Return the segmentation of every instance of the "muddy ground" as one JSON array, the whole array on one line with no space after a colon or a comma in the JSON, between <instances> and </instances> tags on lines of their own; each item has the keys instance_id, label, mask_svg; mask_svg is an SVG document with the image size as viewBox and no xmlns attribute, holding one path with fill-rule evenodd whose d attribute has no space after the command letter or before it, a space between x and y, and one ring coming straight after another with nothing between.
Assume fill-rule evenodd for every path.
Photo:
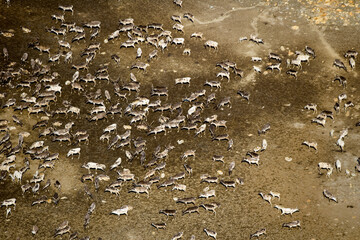
<instances>
[{"instance_id":1,"label":"muddy ground","mask_svg":"<svg viewBox=\"0 0 360 240\"><path fill-rule=\"evenodd\" d=\"M343 56L348 49L359 50L359 6L350 1L343 4L336 1L184 1L182 9L169 1L92 1L60 2L74 5L74 14L65 13L66 20L80 24L93 20L101 20L101 32L94 41L102 42L100 51L88 71L94 73L100 64L109 62L109 75L114 81L119 79L121 83L129 82L129 74L133 71L141 85L139 96L146 96L153 101L158 97L150 97L151 85L169 87L169 98L161 97L162 102L177 103L198 89L207 89L207 95L216 91L217 104L225 97L231 97L232 107L215 108L213 103L203 109L202 118L215 114L227 121L227 129L218 129L217 134L228 133L234 142L233 150L227 151L228 142L213 141L207 128L205 136L194 137L194 132L170 130L166 135L150 136L133 126L131 138L142 137L147 140L147 161L151 161L151 154L158 145L164 147L169 144L175 146L166 160L165 179L185 170L180 156L188 149L196 149L196 157L186 160L193 169L193 176L178 181L187 186L186 192L171 191L172 187L158 189L152 185L149 196L126 193L132 187L130 182L124 184L119 197L104 192L107 182L102 182L97 193L92 182L85 183L93 194L93 200L84 194L84 185L79 178L88 171L80 166L89 161L106 164L111 181L116 179L117 173L108 169L118 156L124 159L121 168L129 168L141 180L147 170L136 160L126 162L125 149L107 150L107 143L99 141L103 128L113 123L118 123L118 133L126 132L121 126L129 124L129 117L115 116L95 123L87 121L89 107L84 96L65 85L65 81L70 80L75 71L70 64L52 64L51 69L58 72L63 91L57 102L51 104L50 109L55 111L65 99L81 109L81 117L69 116L50 117L49 123L74 121L74 130L87 130L90 135L90 145L81 144L81 158L67 158L66 153L72 146L52 142L50 137L44 139L50 150L61 154L53 169L45 169L45 180L59 181L62 186L60 191L53 186L37 194L28 193L22 194L19 183L12 183L10 176L0 182L0 201L11 198L17 198L16 208L6 220L4 206L0 213L0 239L52 239L58 225L65 220L69 221L71 232L77 231L79 238L87 236L97 239L170 239L178 232L184 232L183 238L188 240L192 234L198 239L207 239L203 229L207 228L217 232L217 239L245 239L258 230L266 228L267 235L259 238L278 239L357 239L359 231L359 180L354 169L359 152L359 128L354 126L359 121L358 64L353 71ZM38 57L46 63L48 56L28 48L28 43L39 39L42 45L51 46L51 54L58 52L57 37L44 29L60 25L50 18L52 14L60 14L57 1L11 1L9 6L2 1L0 8L0 31L14 33L13 37L0 36L0 48L7 47L10 60L0 62L3 71L11 61L19 62L24 52L29 52L29 59ZM131 70L130 66L135 63L136 49L119 49L120 44L128 38L124 35L106 44L103 40L118 27L118 20L132 17L136 26L162 22L165 30L171 30L173 37L185 37L185 47L170 46L151 61L146 72ZM45 115L28 115L26 109L21 113L8 108L2 108L0 118L10 120L9 125L17 128L10 131L14 147L19 132L26 131L32 134L24 140L28 145L37 140L41 129L32 130L32 126ZM187 206L175 202L173 198L198 196L206 186L216 190L216 198L196 200L196 205L214 201L221 204L214 214L200 208L200 214L180 214ZM203 85L206 80L218 80L215 75L221 70L216 64L227 59L235 62L246 73L242 79L232 73L230 81L221 80L222 88L215 91ZM287 75L286 58L294 59L294 51L303 51L306 45L316 50L316 58L304 63L296 78ZM245 185L237 185L235 189L227 189L219 184L200 183L200 175L206 173L229 181L241 176ZM334 111L334 120L328 119L324 128L310 122L317 114L303 109L309 103L318 104L318 111L329 110ZM261 154L259 167L240 162L246 153L262 143L263 138L268 141L268 148ZM273 199L271 203L300 210L292 216L285 216L257 194L270 191L281 192L281 199ZM113 84L100 81L95 87L91 83L83 85L86 92L108 89L114 102L120 102L123 109L129 104L114 95ZM317 166L319 162L334 163L338 158L342 163L342 172L333 172L330 178L318 174ZM171 15L182 15L187 12L194 14L194 23L183 18L184 34L172 29ZM270 51L282 56L281 72L265 70ZM356 105L345 112L343 106L337 115L332 107L342 92ZM1 92L6 94L1 103L12 97L20 101L20 93L33 91L8 86L1 86ZM63 198L58 205L49 203L31 207L32 202L44 195L50 198L56 191ZM89 36L84 42L72 43L73 63L84 62L79 53L90 43ZM335 145L340 132L345 128L349 129L344 153ZM39 160L30 160L30 170L24 174L23 183L31 179L39 164ZM124 205L134 206L128 215L118 217L109 213ZM83 227L85 213L93 201L97 205L87 228ZM265 40L263 45L247 41L239 42L240 37L250 37L251 33ZM191 76L191 86L175 86L174 78ZM346 89L332 81L336 75L343 75L348 81ZM150 112L147 121L154 128L161 112ZM335 58L342 59L348 68L347 72L332 66ZM281 224L300 219L301 228L286 229ZM168 218L158 212L162 209L177 209L177 216ZM205 39L219 42L218 50L204 48ZM325 188L338 198L338 203L326 199L322 193ZM142 42L143 60L155 48ZM251 93L249 104L236 93L239 89ZM271 129L264 135L258 136L257 131L266 123L271 123ZM301 143L305 140L318 143L318 150L309 149ZM166 230L157 230L150 225L156 222L167 222ZM210 159L215 154L224 155L225 163L214 162ZM228 176L227 169L232 160L237 164L232 176ZM21 153L17 155L17 170L22 167L25 155ZM189 39L192 32L203 32L204 39ZM14 113L24 123L22 128L11 121ZM117 53L122 61L117 66L110 56ZM251 57L263 57L262 63L251 63ZM32 225L38 226L39 230L35 237L31 235ZM182 54L184 47L192 49L189 57ZM253 65L262 67L262 74L254 72ZM191 104L183 103L185 116ZM175 113L164 112L164 116L175 117ZM31 33L24 33L20 27L31 29ZM135 93L130 93L129 102L135 99ZM74 33L64 38L70 42ZM345 169L350 169L350 177L345 174ZM67 234L56 238L69 239ZM291 157L293 161L287 162L284 157ZM185 140L180 146L177 140ZM27 62L23 68L30 68Z\"/></svg>"}]
</instances>

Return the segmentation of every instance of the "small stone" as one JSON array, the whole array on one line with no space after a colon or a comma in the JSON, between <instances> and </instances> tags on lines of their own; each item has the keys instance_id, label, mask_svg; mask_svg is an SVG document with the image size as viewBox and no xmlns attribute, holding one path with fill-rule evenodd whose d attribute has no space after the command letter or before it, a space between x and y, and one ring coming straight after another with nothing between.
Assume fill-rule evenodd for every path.
<instances>
[{"instance_id":1,"label":"small stone","mask_svg":"<svg viewBox=\"0 0 360 240\"><path fill-rule=\"evenodd\" d=\"M180 145L184 143L184 140L177 140L177 143Z\"/></svg>"},{"instance_id":2,"label":"small stone","mask_svg":"<svg viewBox=\"0 0 360 240\"><path fill-rule=\"evenodd\" d=\"M221 170L217 170L217 174L219 175L223 175L223 171Z\"/></svg>"},{"instance_id":3,"label":"small stone","mask_svg":"<svg viewBox=\"0 0 360 240\"><path fill-rule=\"evenodd\" d=\"M298 30L299 28L300 27L295 25L290 28L293 30Z\"/></svg>"},{"instance_id":4,"label":"small stone","mask_svg":"<svg viewBox=\"0 0 360 240\"><path fill-rule=\"evenodd\" d=\"M292 160L292 158L290 157L285 157L285 159L287 162L291 162Z\"/></svg>"},{"instance_id":5,"label":"small stone","mask_svg":"<svg viewBox=\"0 0 360 240\"><path fill-rule=\"evenodd\" d=\"M281 46L280 49L281 51L285 51L285 47L283 46Z\"/></svg>"},{"instance_id":6,"label":"small stone","mask_svg":"<svg viewBox=\"0 0 360 240\"><path fill-rule=\"evenodd\" d=\"M123 125L123 128L126 130L131 130L133 128L129 125Z\"/></svg>"}]
</instances>

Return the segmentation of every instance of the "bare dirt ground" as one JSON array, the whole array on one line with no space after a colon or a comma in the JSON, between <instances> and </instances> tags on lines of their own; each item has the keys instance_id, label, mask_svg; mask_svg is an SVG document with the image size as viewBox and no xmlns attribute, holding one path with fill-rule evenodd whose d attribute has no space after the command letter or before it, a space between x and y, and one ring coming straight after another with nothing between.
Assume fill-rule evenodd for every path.
<instances>
[{"instance_id":1,"label":"bare dirt ground","mask_svg":"<svg viewBox=\"0 0 360 240\"><path fill-rule=\"evenodd\" d=\"M136 161L128 162L123 149L107 150L107 144L99 140L103 128L117 122L119 134L124 132L122 125L129 124L129 118L117 116L95 123L89 123L86 118L89 107L82 94L71 92L65 81L70 80L75 71L69 64L53 64L51 68L61 74L59 81L63 87L62 96L51 106L51 110L57 109L63 100L69 100L82 110L80 118L59 116L49 119L50 123L75 121L74 130L87 130L90 135L90 145L81 144L81 158L66 158L66 153L73 146L51 142L51 137L45 140L52 152L60 152L60 157L54 168L45 171L46 179L59 180L62 185L60 192L53 186L37 194L27 193L23 196L19 183L13 183L9 177L0 181L0 201L15 197L17 201L16 208L6 220L4 206L0 213L0 239L52 239L57 226L65 220L69 221L71 232L77 231L80 238L86 236L97 239L170 239L178 232L184 232L183 239L189 239L192 234L198 239L207 239L204 228L217 231L217 239L246 239L256 231L266 227L266 235L259 238L276 239L357 239L359 231L359 188L358 174L354 169L359 152L359 129L355 125L359 120L359 60L352 71L344 54L348 49L359 50L359 5L351 1L219 1L184 1L182 9L169 1L123 1L92 1L60 2L74 5L74 14L66 13L66 18L80 24L93 20L101 20L101 33L95 40L101 42L101 51L88 70L93 73L101 63L109 62L109 74L113 80L120 79L120 83L128 82L130 72L134 73L141 84L140 96L150 97L151 85L169 87L169 98L161 98L162 102L177 103L192 92L202 89L216 93L218 103L225 97L231 97L232 107L214 108L215 104L205 107L202 114L203 119L216 113L220 119L227 120L227 129L218 129L217 134L228 133L234 142L233 150L227 151L227 142L212 141L208 129L205 136L194 138L194 132L172 130L165 134L149 138L145 132L133 130L131 138L142 137L147 140L147 159L151 161L151 154L158 145L165 146L170 144L175 146L166 160L165 179L183 171L184 160L180 160L181 153L189 149L196 149L196 159L190 158L187 162L193 169L193 175L179 181L187 186L186 192L171 191L172 187L158 189L153 185L148 196L137 196L127 193L132 183L124 183L119 197L103 192L107 183L100 183L100 189L96 192L92 183L82 183L79 178L88 171L80 166L89 161L107 164L106 173L115 181L117 173L108 169L117 157L123 157L122 168L128 168L140 179L147 171ZM0 28L2 32L14 33L13 37L0 36L0 47L9 49L10 61L20 62L23 52L29 52L29 58L41 58L47 61L47 56L27 48L28 43L39 39L43 45L51 46L53 55L57 50L57 38L44 30L58 23L51 19L51 14L60 14L57 1L11 1L10 5L0 4ZM153 60L145 73L130 70L130 66L135 63L136 49L119 49L120 44L127 39L125 34L118 39L105 44L103 40L118 27L118 20L132 17L136 25L163 23L165 30L171 30L173 37L185 37L185 47L191 49L191 56L182 55L184 47L170 46ZM11 131L13 146L16 145L18 132L25 131L32 133L24 142L30 144L38 139L40 129L32 130L32 126L43 116L17 113L5 107L0 113L0 119L8 119L16 129ZM207 185L217 191L214 199L197 199L196 204L215 202L221 203L215 214L201 209L199 214L181 214L188 206L176 203L172 198L197 197ZM216 91L204 86L205 80L220 80L216 75L221 69L215 65L224 60L234 61L245 74L242 79L231 74L230 82L221 79L222 89ZM286 59L295 59L295 51L303 51L306 45L316 50L316 58L304 63L296 78L287 75ZM233 180L237 177L244 178L244 184L228 189L219 184L200 183L200 176L205 173L227 180ZM317 114L303 109L308 103L317 103L318 111L329 110L334 112L334 120L327 119L325 127L310 123ZM240 162L247 152L261 145L263 139L267 139L268 147L261 155L259 167ZM320 161L332 164L338 159L342 161L342 172L334 171L330 178L318 173L317 165ZM182 18L185 33L179 33L172 29L171 15L182 15L188 12L194 14L194 23ZM95 85L85 84L86 92L109 89L113 100L121 103L124 110L128 103L115 97L112 84L102 83ZM336 113L333 108L338 96L344 92L356 106ZM270 61L267 57L271 51L282 56L281 72L265 70ZM47 203L31 207L32 202L45 194L49 199L56 191L63 198L57 205ZM86 42L72 43L73 63L84 62L79 53L91 42L87 38ZM2 103L12 96L20 101L20 94L31 90L2 86L0 91L7 94ZM273 199L271 206L258 195L271 191L281 193L281 199ZM134 206L127 216L113 216L109 212L124 205ZM345 151L341 152L336 143L341 131L348 128L349 133L345 140ZM85 213L93 201L97 205L87 228L83 227ZM183 76L192 76L191 86L175 86L174 79ZM275 204L300 210L292 215L281 215L281 211L273 208ZM30 179L37 169L39 161L31 160L31 168L24 176L23 184ZM247 41L238 42L240 37L248 37L256 35L264 40L264 45ZM161 112L151 113L146 121L153 127L157 125ZM337 74L346 77L348 83L346 89L332 81ZM219 42L219 50L205 49L203 44L207 39ZM297 220L301 221L301 228L286 229L281 224ZM177 209L176 217L167 217L158 212L162 209ZM325 188L337 197L338 202L329 201L322 195ZM332 65L337 57L349 68L347 72ZM251 93L249 104L236 93L239 89ZM271 123L271 129L263 136L256 132L266 123ZM166 230L157 230L150 225L155 222L167 222ZM318 143L318 150L310 149L300 143L306 141ZM15 125L10 117L15 114L25 123L22 127ZM146 57L154 48L144 42L141 47ZM216 154L223 155L226 163L214 162L210 159ZM232 160L237 164L232 176L228 176L227 169ZM189 39L192 32L203 32L204 39ZM121 65L116 65L110 56L116 53L121 57ZM86 196L83 189L86 184L94 195L93 200ZM39 227L38 233L33 237L30 230L34 224ZM25 155L21 153L17 157L17 166L21 165ZM262 63L251 62L251 57L262 57ZM262 74L254 72L253 66L261 66ZM6 70L9 62L1 61L1 69ZM183 103L184 116L191 104ZM24 33L20 27L30 28L32 33ZM174 113L164 112L163 116L174 117ZM136 98L133 92L129 98L129 102ZM68 239L68 234L57 238ZM176 140L185 140L180 146ZM351 172L349 177L345 172L346 168ZM293 158L289 163L285 157Z\"/></svg>"}]
</instances>

